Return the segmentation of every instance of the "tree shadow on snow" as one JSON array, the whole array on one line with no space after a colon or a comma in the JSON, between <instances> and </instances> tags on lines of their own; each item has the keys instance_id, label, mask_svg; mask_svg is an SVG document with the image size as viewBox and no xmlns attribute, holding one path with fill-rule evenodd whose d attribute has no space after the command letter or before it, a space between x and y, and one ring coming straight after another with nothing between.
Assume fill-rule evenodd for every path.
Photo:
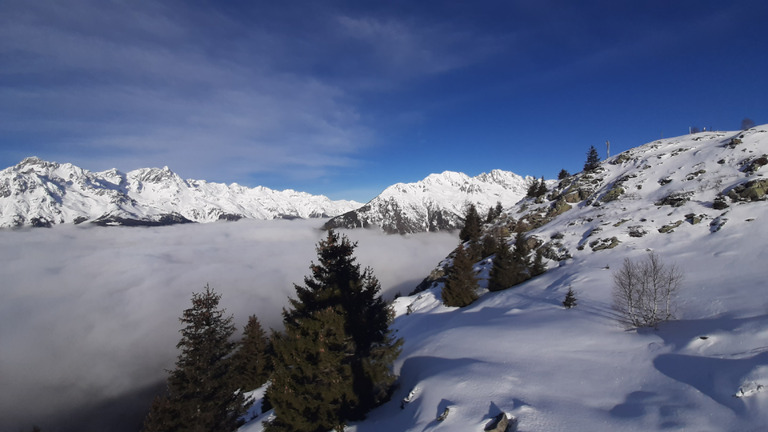
<instances>
[{"instance_id":1,"label":"tree shadow on snow","mask_svg":"<svg viewBox=\"0 0 768 432\"><path fill-rule=\"evenodd\" d=\"M647 415L653 416L657 413L660 420L659 429L674 429L679 430L684 428L685 424L681 423L678 414L684 408L693 409L692 404L686 404L686 400L681 400L672 396L660 394L654 392L640 391L636 391L627 395L624 402L613 407L609 412L611 416L629 420L638 421Z\"/></svg>"}]
</instances>

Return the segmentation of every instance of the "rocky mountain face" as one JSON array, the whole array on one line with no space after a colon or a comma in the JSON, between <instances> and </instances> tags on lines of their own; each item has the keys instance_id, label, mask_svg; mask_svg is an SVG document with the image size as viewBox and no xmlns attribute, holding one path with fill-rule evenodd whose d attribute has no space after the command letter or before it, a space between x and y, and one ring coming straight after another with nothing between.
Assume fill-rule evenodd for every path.
<instances>
[{"instance_id":1,"label":"rocky mountain face","mask_svg":"<svg viewBox=\"0 0 768 432\"><path fill-rule=\"evenodd\" d=\"M495 170L472 177L462 173L446 171L440 174L433 174L420 181L413 183L400 183L390 186L366 205L333 218L326 223L326 228L378 228L390 233L398 233L402 234L429 231L439 231L460 228L467 205L474 204L481 216L485 216L489 208L494 207L499 202L505 207L509 207L526 195L528 185L534 180L530 177L523 177L508 171Z\"/></svg>"},{"instance_id":2,"label":"rocky mountain face","mask_svg":"<svg viewBox=\"0 0 768 432\"><path fill-rule=\"evenodd\" d=\"M515 233L525 233L530 250L540 248L546 258L552 261L564 261L581 255L618 248L640 248L651 242L691 241L692 237L718 232L734 220L741 224L750 223L766 211L768 194L768 124L744 131L728 132L705 132L655 141L626 151L601 162L596 169L579 173L551 185L546 194L536 198L525 198L507 209L496 220L484 226L484 235L494 235L511 243ZM439 282L450 259L446 259L416 290L423 290ZM493 261L485 258L479 265L487 270Z\"/></svg>"},{"instance_id":3,"label":"rocky mountain face","mask_svg":"<svg viewBox=\"0 0 768 432\"><path fill-rule=\"evenodd\" d=\"M261 219L331 217L358 207L362 204L352 201L332 201L328 198L291 190L277 191L263 187L249 188L234 184L228 185L197 180L184 180L167 168L145 168L123 173L114 169L102 172L91 172L68 163L61 164L30 157L15 166L0 171L0 227L49 226L56 224L89 222L100 225L162 225L193 222L207 222L245 218Z\"/></svg>"}]
</instances>

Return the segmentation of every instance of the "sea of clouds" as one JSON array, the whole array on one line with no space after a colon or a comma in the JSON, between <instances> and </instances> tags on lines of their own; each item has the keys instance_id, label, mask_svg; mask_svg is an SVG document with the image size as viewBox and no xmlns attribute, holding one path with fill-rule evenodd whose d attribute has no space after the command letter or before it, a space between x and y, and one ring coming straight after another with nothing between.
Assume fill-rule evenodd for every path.
<instances>
[{"instance_id":1,"label":"sea of clouds","mask_svg":"<svg viewBox=\"0 0 768 432\"><path fill-rule=\"evenodd\" d=\"M118 431L118 420L126 430L136 430L151 395L165 379L176 358L180 325L178 318L190 304L191 293L202 291L207 283L222 296L220 305L233 315L240 332L249 315L256 314L265 327L280 329L281 311L294 291L293 284L301 284L316 256L316 243L325 236L319 220L269 221L244 220L234 223L195 224L152 228L58 226L50 229L0 230L0 389L0 430L29 430L37 424L45 431L87 429L83 417L101 417L98 424ZM362 267L370 266L381 282L385 298L409 293L459 241L454 233L427 233L408 236L392 236L369 230L341 231L358 244L355 255ZM109 401L118 408L97 408ZM126 418L117 419L117 411Z\"/></svg>"}]
</instances>

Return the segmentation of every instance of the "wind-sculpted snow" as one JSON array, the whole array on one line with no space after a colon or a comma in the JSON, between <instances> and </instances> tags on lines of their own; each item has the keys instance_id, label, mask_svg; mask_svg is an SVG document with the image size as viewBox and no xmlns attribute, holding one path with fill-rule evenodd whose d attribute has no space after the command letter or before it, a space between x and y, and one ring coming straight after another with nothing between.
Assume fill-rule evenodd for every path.
<instances>
[{"instance_id":1,"label":"wind-sculpted snow","mask_svg":"<svg viewBox=\"0 0 768 432\"><path fill-rule=\"evenodd\" d=\"M324 196L317 196L291 190L277 191L263 187L249 188L234 184L228 185L197 180L184 180L168 168L144 168L124 173L114 169L96 173L88 171L67 163L63 164L45 161L32 157L0 172L0 227L39 226L50 226L55 224L92 222L101 225L162 225L190 222L210 222L218 220L296 218L327 218L358 207L362 204L351 201L333 201Z\"/></svg>"},{"instance_id":2,"label":"wind-sculpted snow","mask_svg":"<svg viewBox=\"0 0 768 432\"><path fill-rule=\"evenodd\" d=\"M482 215L499 202L504 206L510 206L526 195L527 187L533 179L502 170L494 170L471 178L463 173L447 171L440 174L432 174L419 182L411 183L399 183L387 188L378 196L362 207L333 218L327 223L325 227L362 228L376 227L390 233L404 234L417 232L450 230L462 227L462 219L468 204L474 204Z\"/></svg>"}]
</instances>

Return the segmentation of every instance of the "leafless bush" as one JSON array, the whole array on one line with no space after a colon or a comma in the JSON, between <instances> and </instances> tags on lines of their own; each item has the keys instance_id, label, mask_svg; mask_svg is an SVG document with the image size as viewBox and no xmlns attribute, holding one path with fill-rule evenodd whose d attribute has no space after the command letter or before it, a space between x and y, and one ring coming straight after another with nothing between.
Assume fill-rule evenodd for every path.
<instances>
[{"instance_id":1,"label":"leafless bush","mask_svg":"<svg viewBox=\"0 0 768 432\"><path fill-rule=\"evenodd\" d=\"M666 265L659 256L650 251L645 261L635 262L626 258L621 269L614 273L613 306L620 316L623 323L631 327L655 327L660 323L674 318L675 299L683 280L683 275L675 264Z\"/></svg>"}]
</instances>

